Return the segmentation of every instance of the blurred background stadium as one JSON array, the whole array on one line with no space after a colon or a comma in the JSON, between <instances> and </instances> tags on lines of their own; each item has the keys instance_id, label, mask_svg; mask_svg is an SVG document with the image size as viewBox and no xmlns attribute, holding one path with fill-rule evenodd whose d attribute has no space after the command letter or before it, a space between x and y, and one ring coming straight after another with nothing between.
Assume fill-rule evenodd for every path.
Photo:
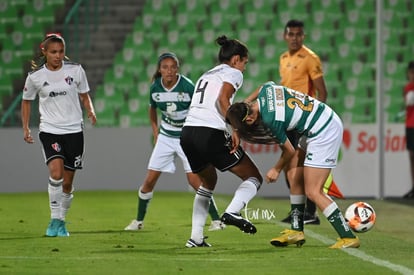
<instances>
[{"instance_id":1,"label":"blurred background stadium","mask_svg":"<svg viewBox=\"0 0 414 275\"><path fill-rule=\"evenodd\" d=\"M279 81L278 71L279 55L287 49L283 37L283 27L288 20L294 18L304 20L306 32L305 44L315 51L322 59L328 91L328 102L341 116L345 123L378 123L377 114L376 75L377 1L382 1L383 73L384 108L386 122L404 121L398 113L403 110L402 88L406 81L405 68L409 60L414 59L414 19L413 0L291 0L287 1L263 0L96 0L0 0L0 55L1 59L0 76L0 127L20 126L20 100L25 78L30 68L30 61L39 49L39 44L46 32L62 32L66 40L68 57L82 64L87 73L99 121L99 127L135 127L148 125L147 113L148 93L151 77L154 72L158 55L166 50L175 52L182 61L181 72L195 81L201 73L215 64L218 49L213 40L222 34L239 39L247 44L251 54L245 77L245 82L237 98L242 98L263 82L269 80ZM38 119L36 115L31 115L34 120Z\"/></svg>"}]
</instances>

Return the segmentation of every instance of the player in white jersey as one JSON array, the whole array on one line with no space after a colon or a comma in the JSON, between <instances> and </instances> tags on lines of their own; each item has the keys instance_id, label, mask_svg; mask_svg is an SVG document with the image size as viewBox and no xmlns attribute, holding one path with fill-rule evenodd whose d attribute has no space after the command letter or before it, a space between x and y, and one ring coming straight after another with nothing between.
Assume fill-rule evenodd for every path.
<instances>
[{"instance_id":1,"label":"player in white jersey","mask_svg":"<svg viewBox=\"0 0 414 275\"><path fill-rule=\"evenodd\" d=\"M360 243L358 238L352 233L336 203L323 191L324 184L331 172L332 168L336 167L339 149L342 142L343 126L339 117L329 106L312 97L286 87L277 85L273 82L267 82L252 93L247 99L254 100L250 103L243 102L234 104L228 109L226 117L233 127L233 132L243 138L247 138L251 142L258 130L267 129L269 143L273 140L277 142L282 150L281 156L274 166L270 168L266 175L266 182L275 182L287 163L296 163L297 167L290 167L294 179L291 183L290 196L292 217L291 222L291 229L284 230L282 236L271 239L271 244L275 246L286 246L290 244L302 245L305 241L304 232L304 212L306 196L316 203L341 238L330 248L338 248L359 247ZM286 134L293 129L301 135L299 141L299 148L295 149ZM265 139L261 138L260 143Z\"/></svg>"},{"instance_id":2,"label":"player in white jersey","mask_svg":"<svg viewBox=\"0 0 414 275\"><path fill-rule=\"evenodd\" d=\"M191 172L191 169L187 159L180 145L180 140L181 130L185 120L194 90L194 85L192 81L179 73L179 61L177 57L174 53L168 52L160 55L158 59L156 72L154 73L150 90L149 100L150 104L149 111L149 117L154 139L154 147L149 161L147 173L143 183L140 187L138 193L138 203L136 219L132 220L125 230L134 231L141 230L148 206L153 197L153 190L162 172L174 173L176 168L174 162L177 156L181 159L189 184L196 190L200 187L201 181L197 175ZM210 231L224 229L214 200L211 198L209 210L212 220L211 224L209 228ZM160 126L158 126L158 121L157 108L162 112Z\"/></svg>"},{"instance_id":3,"label":"player in white jersey","mask_svg":"<svg viewBox=\"0 0 414 275\"><path fill-rule=\"evenodd\" d=\"M85 72L80 64L69 62L65 56L65 42L62 36L56 33L47 34L41 45L41 56L32 62L33 71L28 74L24 87L21 108L21 112L24 140L30 144L34 143L29 126L32 101L39 96L39 111L40 115L39 138L42 144L44 158L49 170L49 179L48 190L51 215L51 220L46 231L46 236L52 237L61 236L69 236L65 223L66 215L71 205L73 197L73 181L76 169L81 169L84 149L83 126L83 117L80 103L82 103L92 124L96 124L96 117L92 101L89 95L89 86Z\"/></svg>"},{"instance_id":4,"label":"player in white jersey","mask_svg":"<svg viewBox=\"0 0 414 275\"><path fill-rule=\"evenodd\" d=\"M256 194L262 183L262 177L257 167L240 146L233 146L232 138L227 131L225 119L225 112L232 102L236 92L241 86L243 82L243 72L248 61L248 49L244 44L235 39L229 39L223 35L215 40L221 47L217 58L221 64L204 73L197 81L189 111L181 135L181 145L189 161L192 171L200 176L202 184L196 193L193 206L191 238L186 243L186 247L201 247L210 245L204 241L203 227L205 224L208 212L209 202L217 182L217 174L216 169L223 171L229 170L243 180L221 218L225 224L237 226L242 232L254 234L256 230L255 226L241 216L240 212Z\"/></svg>"}]
</instances>

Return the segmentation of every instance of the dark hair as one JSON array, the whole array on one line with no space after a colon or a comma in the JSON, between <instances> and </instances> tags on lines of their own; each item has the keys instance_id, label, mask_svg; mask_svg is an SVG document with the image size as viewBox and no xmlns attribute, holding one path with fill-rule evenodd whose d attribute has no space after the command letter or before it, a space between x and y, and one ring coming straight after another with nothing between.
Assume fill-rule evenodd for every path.
<instances>
[{"instance_id":1,"label":"dark hair","mask_svg":"<svg viewBox=\"0 0 414 275\"><path fill-rule=\"evenodd\" d=\"M230 61L230 59L235 55L239 55L241 59L248 56L248 50L247 46L243 43L236 39L230 39L226 37L228 36L222 35L224 36L220 36L216 39L216 43L221 46L218 56L218 59L220 63L222 63L226 61Z\"/></svg>"},{"instance_id":2,"label":"dark hair","mask_svg":"<svg viewBox=\"0 0 414 275\"><path fill-rule=\"evenodd\" d=\"M292 19L290 20L286 23L284 31L285 31L286 34L288 28L297 27L304 28L304 22L300 20L294 19Z\"/></svg>"},{"instance_id":3,"label":"dark hair","mask_svg":"<svg viewBox=\"0 0 414 275\"><path fill-rule=\"evenodd\" d=\"M160 66L162 61L163 60L167 58L172 58L177 63L177 67L181 66L178 58L175 53L171 52L165 52L167 53L163 53L158 57L157 68L152 77L152 81L153 81L158 78L161 77L161 74L159 70L160 70Z\"/></svg>"},{"instance_id":4,"label":"dark hair","mask_svg":"<svg viewBox=\"0 0 414 275\"><path fill-rule=\"evenodd\" d=\"M65 49L65 41L61 34L57 33L47 33L45 37L40 44L40 48L41 50L39 54L31 61L31 66L32 70L35 70L40 67L47 62L47 60L42 51L47 49L49 44L52 43L62 43ZM66 56L65 55L64 60L68 60L70 59Z\"/></svg>"},{"instance_id":5,"label":"dark hair","mask_svg":"<svg viewBox=\"0 0 414 275\"><path fill-rule=\"evenodd\" d=\"M228 109L226 113L226 122L232 125L233 129L245 129L246 127L245 122L244 124L245 119L249 113L249 106L247 103L243 102L236 102L231 105Z\"/></svg>"},{"instance_id":6,"label":"dark hair","mask_svg":"<svg viewBox=\"0 0 414 275\"><path fill-rule=\"evenodd\" d=\"M413 70L414 68L414 61L410 61L408 64L407 70Z\"/></svg>"},{"instance_id":7,"label":"dark hair","mask_svg":"<svg viewBox=\"0 0 414 275\"><path fill-rule=\"evenodd\" d=\"M251 114L250 105L244 102L238 102L231 105L228 109L226 115L226 122L233 126L231 127L238 132L241 139L251 143L270 144L279 143L278 139L274 136L272 132L263 122L259 116L253 125L249 125L246 123L246 119L249 114Z\"/></svg>"}]
</instances>

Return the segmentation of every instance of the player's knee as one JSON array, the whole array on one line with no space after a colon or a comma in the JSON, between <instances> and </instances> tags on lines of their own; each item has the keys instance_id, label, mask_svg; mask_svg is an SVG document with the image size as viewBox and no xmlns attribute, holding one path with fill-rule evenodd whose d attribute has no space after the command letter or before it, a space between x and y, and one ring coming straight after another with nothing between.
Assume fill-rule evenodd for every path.
<instances>
[{"instance_id":1,"label":"player's knee","mask_svg":"<svg viewBox=\"0 0 414 275\"><path fill-rule=\"evenodd\" d=\"M318 199L318 197L322 195L320 191L318 190L307 190L310 188L306 189L305 190L306 196L309 200L314 201Z\"/></svg>"},{"instance_id":2,"label":"player's knee","mask_svg":"<svg viewBox=\"0 0 414 275\"><path fill-rule=\"evenodd\" d=\"M246 180L248 181L255 185L256 189L259 190L262 184L262 180L261 176L260 178L252 177L250 177Z\"/></svg>"}]
</instances>

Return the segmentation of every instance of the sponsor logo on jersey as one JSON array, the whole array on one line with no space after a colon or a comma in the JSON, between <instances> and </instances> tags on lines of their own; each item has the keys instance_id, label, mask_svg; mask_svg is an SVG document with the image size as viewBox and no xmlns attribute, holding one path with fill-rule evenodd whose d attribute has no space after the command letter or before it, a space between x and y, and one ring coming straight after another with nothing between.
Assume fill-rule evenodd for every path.
<instances>
[{"instance_id":1,"label":"sponsor logo on jersey","mask_svg":"<svg viewBox=\"0 0 414 275\"><path fill-rule=\"evenodd\" d=\"M49 86L50 84L46 81L45 81L42 86L45 87L45 86Z\"/></svg>"},{"instance_id":2,"label":"sponsor logo on jersey","mask_svg":"<svg viewBox=\"0 0 414 275\"><path fill-rule=\"evenodd\" d=\"M51 145L51 146L56 152L60 152L61 151L61 147L59 143L56 142Z\"/></svg>"},{"instance_id":3,"label":"sponsor logo on jersey","mask_svg":"<svg viewBox=\"0 0 414 275\"><path fill-rule=\"evenodd\" d=\"M275 104L273 96L273 91L272 87L268 87L267 89L266 87L266 92L268 108L268 111L274 111L275 109Z\"/></svg>"},{"instance_id":4,"label":"sponsor logo on jersey","mask_svg":"<svg viewBox=\"0 0 414 275\"><path fill-rule=\"evenodd\" d=\"M69 85L71 85L73 82L73 78L69 76L65 78L65 82Z\"/></svg>"},{"instance_id":5,"label":"sponsor logo on jersey","mask_svg":"<svg viewBox=\"0 0 414 275\"><path fill-rule=\"evenodd\" d=\"M56 92L53 91L49 93L49 97L65 96L67 93L66 91Z\"/></svg>"}]
</instances>

